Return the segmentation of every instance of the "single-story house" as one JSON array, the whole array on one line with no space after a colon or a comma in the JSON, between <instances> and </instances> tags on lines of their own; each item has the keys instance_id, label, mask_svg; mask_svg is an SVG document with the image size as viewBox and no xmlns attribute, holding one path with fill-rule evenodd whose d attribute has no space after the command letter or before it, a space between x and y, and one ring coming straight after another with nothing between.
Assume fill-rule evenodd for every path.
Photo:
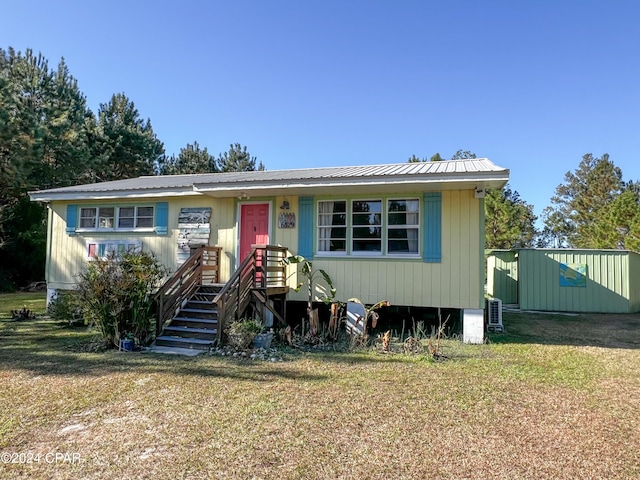
<instances>
[{"instance_id":1,"label":"single-story house","mask_svg":"<svg viewBox=\"0 0 640 480\"><path fill-rule=\"evenodd\" d=\"M505 304L517 304L522 310L597 313L631 313L640 311L640 254L626 250L570 249L533 249L495 250L487 252L487 294L501 300Z\"/></svg>"},{"instance_id":2,"label":"single-story house","mask_svg":"<svg viewBox=\"0 0 640 480\"><path fill-rule=\"evenodd\" d=\"M166 266L175 271L189 259L190 247L201 245L217 246L218 282L228 283L254 245L276 245L313 260L313 267L325 270L331 277L341 300L355 297L370 305L384 299L395 305L437 307L461 310L465 340L476 343L484 340L484 191L504 187L510 172L485 158L453 161L163 176L151 176L30 192L31 199L48 205L48 223L46 279L50 297L58 290L75 288L76 276L93 256L101 256L110 250L137 248L154 252ZM305 301L305 293L288 289L285 301ZM286 280L295 286L296 278Z\"/></svg>"}]
</instances>

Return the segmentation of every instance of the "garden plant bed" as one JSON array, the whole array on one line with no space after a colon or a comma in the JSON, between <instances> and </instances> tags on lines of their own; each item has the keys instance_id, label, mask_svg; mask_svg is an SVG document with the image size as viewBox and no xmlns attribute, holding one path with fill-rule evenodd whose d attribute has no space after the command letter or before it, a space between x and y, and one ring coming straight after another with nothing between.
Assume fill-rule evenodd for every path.
<instances>
[{"instance_id":1,"label":"garden plant bed","mask_svg":"<svg viewBox=\"0 0 640 480\"><path fill-rule=\"evenodd\" d=\"M640 455L636 441L640 427L640 315L571 317L504 313L506 333L492 336L488 344L473 347L445 341L446 362L436 362L423 355L382 355L372 351L344 352L284 352L285 362L243 361L219 355L185 357L84 351L95 333L85 327L69 327L37 315L36 320L10 321L8 310L24 306L24 297L15 305L0 295L0 455L66 453L68 462L0 463L1 479L202 478L324 479L329 478L596 478L623 479L640 477ZM27 308L43 313L37 302Z\"/></svg>"}]
</instances>

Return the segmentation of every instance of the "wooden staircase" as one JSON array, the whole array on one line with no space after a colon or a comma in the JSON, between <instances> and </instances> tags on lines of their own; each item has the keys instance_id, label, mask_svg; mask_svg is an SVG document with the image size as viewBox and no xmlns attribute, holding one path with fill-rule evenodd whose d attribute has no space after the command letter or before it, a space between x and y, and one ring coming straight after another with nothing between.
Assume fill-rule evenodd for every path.
<instances>
[{"instance_id":1,"label":"wooden staircase","mask_svg":"<svg viewBox=\"0 0 640 480\"><path fill-rule=\"evenodd\" d=\"M186 303L162 330L161 334L156 338L155 345L157 346L206 350L212 347L218 335L218 310L215 298L224 285L220 284L210 284L208 285L200 285Z\"/></svg>"},{"instance_id":2,"label":"wooden staircase","mask_svg":"<svg viewBox=\"0 0 640 480\"><path fill-rule=\"evenodd\" d=\"M269 310L280 323L284 324L284 312L287 294L285 257L287 250L282 247L256 245L226 284L218 283L221 248L217 247L200 247L159 290L156 295L157 313L156 339L150 350L165 353L195 353L209 350L215 343L221 341L225 324L236 320L245 314L250 307L256 310L264 317L265 310ZM273 307L277 303L280 309Z\"/></svg>"}]
</instances>

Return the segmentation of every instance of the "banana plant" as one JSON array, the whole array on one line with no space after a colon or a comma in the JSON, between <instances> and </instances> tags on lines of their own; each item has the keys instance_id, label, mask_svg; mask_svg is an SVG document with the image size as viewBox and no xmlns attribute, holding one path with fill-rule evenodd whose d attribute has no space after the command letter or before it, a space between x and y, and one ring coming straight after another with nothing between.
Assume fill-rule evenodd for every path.
<instances>
[{"instance_id":1,"label":"banana plant","mask_svg":"<svg viewBox=\"0 0 640 480\"><path fill-rule=\"evenodd\" d=\"M294 289L297 293L306 283L308 296L307 313L310 324L310 334L314 329L313 306L313 288L320 276L329 288L327 295L327 290L324 291L322 301L327 304L333 303L337 291L334 286L331 278L326 271L319 269L314 269L311 261L300 255L294 255L285 258L284 263L288 265L300 265L299 271L304 276L305 281L299 283ZM315 328L317 334L317 324Z\"/></svg>"}]
</instances>

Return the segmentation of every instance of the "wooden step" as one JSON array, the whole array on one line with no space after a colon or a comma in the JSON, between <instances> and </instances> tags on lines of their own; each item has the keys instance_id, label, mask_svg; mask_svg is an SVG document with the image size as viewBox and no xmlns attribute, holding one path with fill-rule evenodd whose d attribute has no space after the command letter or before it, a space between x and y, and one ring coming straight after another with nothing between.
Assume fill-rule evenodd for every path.
<instances>
[{"instance_id":1,"label":"wooden step","mask_svg":"<svg viewBox=\"0 0 640 480\"><path fill-rule=\"evenodd\" d=\"M214 309L217 305L209 300L200 300L192 298L187 301L187 304L201 305L204 306L212 306Z\"/></svg>"},{"instance_id":2,"label":"wooden step","mask_svg":"<svg viewBox=\"0 0 640 480\"><path fill-rule=\"evenodd\" d=\"M196 328L184 326L177 326L172 324L164 328L163 335L172 336L176 336L184 338L198 338L208 340L214 340L217 334L217 329L200 328Z\"/></svg>"},{"instance_id":3,"label":"wooden step","mask_svg":"<svg viewBox=\"0 0 640 480\"><path fill-rule=\"evenodd\" d=\"M195 338L185 338L172 336L162 335L157 337L155 342L157 346L163 346L187 348L203 350L208 350L213 344L213 340L207 340Z\"/></svg>"},{"instance_id":4,"label":"wooden step","mask_svg":"<svg viewBox=\"0 0 640 480\"><path fill-rule=\"evenodd\" d=\"M224 288L225 284L210 284L206 285L199 285L198 288L197 293L207 293L216 295Z\"/></svg>"},{"instance_id":5,"label":"wooden step","mask_svg":"<svg viewBox=\"0 0 640 480\"><path fill-rule=\"evenodd\" d=\"M203 310L209 312L213 311L217 311L217 305L209 302L203 302L199 301L189 300L183 308L184 309Z\"/></svg>"},{"instance_id":6,"label":"wooden step","mask_svg":"<svg viewBox=\"0 0 640 480\"><path fill-rule=\"evenodd\" d=\"M192 295L191 300L195 300L204 302L212 304L214 304L215 297L218 295L214 293L199 293L197 292Z\"/></svg>"},{"instance_id":7,"label":"wooden step","mask_svg":"<svg viewBox=\"0 0 640 480\"><path fill-rule=\"evenodd\" d=\"M192 328L213 329L217 331L218 319L207 319L192 317L179 317L174 317L171 321L169 326L183 326Z\"/></svg>"},{"instance_id":8,"label":"wooden step","mask_svg":"<svg viewBox=\"0 0 640 480\"><path fill-rule=\"evenodd\" d=\"M217 309L212 309L190 308L182 308L179 313L180 317L193 318L212 319L216 319L218 313Z\"/></svg>"}]
</instances>

